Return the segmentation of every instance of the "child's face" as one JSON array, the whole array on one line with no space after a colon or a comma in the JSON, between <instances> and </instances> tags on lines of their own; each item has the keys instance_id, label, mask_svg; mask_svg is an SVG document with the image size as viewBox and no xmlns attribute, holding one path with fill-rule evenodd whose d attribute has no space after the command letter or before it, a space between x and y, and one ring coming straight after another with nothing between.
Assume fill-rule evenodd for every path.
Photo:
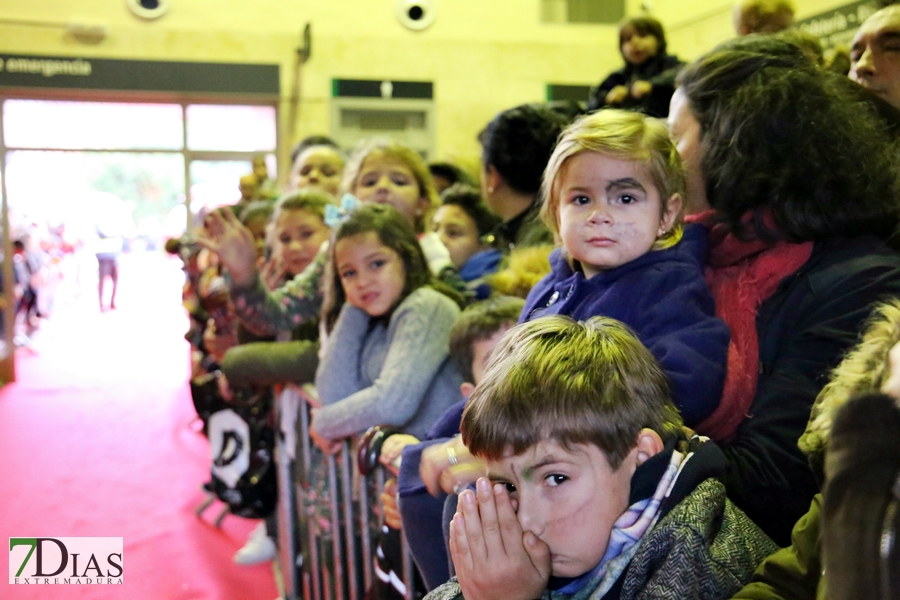
<instances>
[{"instance_id":1,"label":"child's face","mask_svg":"<svg viewBox=\"0 0 900 600\"><path fill-rule=\"evenodd\" d=\"M472 367L473 383L476 385L480 382L487 367L491 352L503 336L515 323L509 323L496 331L490 337L478 339L472 343L472 354L473 358Z\"/></svg>"},{"instance_id":2,"label":"child's face","mask_svg":"<svg viewBox=\"0 0 900 600\"><path fill-rule=\"evenodd\" d=\"M659 43L656 37L651 34L641 34L630 26L623 29L621 37L622 43L621 48L621 52L624 58L629 64L637 66L642 64L647 60L657 55L659 48Z\"/></svg>"},{"instance_id":3,"label":"child's face","mask_svg":"<svg viewBox=\"0 0 900 600\"><path fill-rule=\"evenodd\" d=\"M568 449L553 441L544 440L517 457L508 452L501 460L486 462L490 481L506 485L522 529L533 533L549 547L551 555L551 575L558 577L577 577L587 572L599 563L605 553L614 523L627 509L633 470L626 467L627 461L617 471L610 468L607 458L598 447L592 444L574 444Z\"/></svg>"},{"instance_id":4,"label":"child's face","mask_svg":"<svg viewBox=\"0 0 900 600\"><path fill-rule=\"evenodd\" d=\"M281 258L288 273L295 275L301 273L313 260L322 244L330 236L330 230L319 216L306 210L289 210L281 211L275 223L275 236L280 244Z\"/></svg>"},{"instance_id":5,"label":"child's face","mask_svg":"<svg viewBox=\"0 0 900 600\"><path fill-rule=\"evenodd\" d=\"M335 264L348 302L364 311L372 317L382 316L391 311L400 299L405 284L406 274L404 264L399 254L381 242L376 232L370 231L339 240L335 246Z\"/></svg>"},{"instance_id":6,"label":"child's face","mask_svg":"<svg viewBox=\"0 0 900 600\"><path fill-rule=\"evenodd\" d=\"M481 250L480 238L475 221L460 207L456 205L443 205L436 211L432 220L433 231L437 233L450 254L451 261L454 267L458 270L475 254Z\"/></svg>"},{"instance_id":7,"label":"child's face","mask_svg":"<svg viewBox=\"0 0 900 600\"><path fill-rule=\"evenodd\" d=\"M407 218L411 225L415 226L421 219L429 204L428 199L424 197L414 174L404 161L377 151L368 155L364 160L352 192L362 202L373 202L391 205Z\"/></svg>"},{"instance_id":8,"label":"child's face","mask_svg":"<svg viewBox=\"0 0 900 600\"><path fill-rule=\"evenodd\" d=\"M298 157L293 166L290 177L290 187L294 190L310 186L317 187L335 196L338 194L342 174L344 166L344 161L337 151L327 146L311 146Z\"/></svg>"},{"instance_id":9,"label":"child's face","mask_svg":"<svg viewBox=\"0 0 900 600\"><path fill-rule=\"evenodd\" d=\"M672 227L680 206L680 198L676 195L666 201L666 210L662 211L660 195L645 165L636 161L616 159L596 152L582 152L569 159L564 165L560 176L557 214L560 236L569 254L580 262L587 278L627 263L649 252L657 238Z\"/></svg>"}]
</instances>

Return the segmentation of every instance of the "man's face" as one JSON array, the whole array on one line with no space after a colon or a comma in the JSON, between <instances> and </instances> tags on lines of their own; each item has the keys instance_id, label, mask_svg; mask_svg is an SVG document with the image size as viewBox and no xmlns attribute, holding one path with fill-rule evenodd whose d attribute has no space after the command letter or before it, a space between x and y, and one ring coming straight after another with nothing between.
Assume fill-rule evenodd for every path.
<instances>
[{"instance_id":1,"label":"man's face","mask_svg":"<svg viewBox=\"0 0 900 600\"><path fill-rule=\"evenodd\" d=\"M851 79L874 92L896 108L900 109L900 6L894 5L879 11L866 20L856 33L851 48L851 69L849 75Z\"/></svg>"}]
</instances>

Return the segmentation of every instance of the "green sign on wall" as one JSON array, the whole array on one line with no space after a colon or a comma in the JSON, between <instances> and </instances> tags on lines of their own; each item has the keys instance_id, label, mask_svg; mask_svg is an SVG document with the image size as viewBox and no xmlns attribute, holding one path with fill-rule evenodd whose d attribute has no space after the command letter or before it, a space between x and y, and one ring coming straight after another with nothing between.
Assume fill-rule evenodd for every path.
<instances>
[{"instance_id":1,"label":"green sign on wall","mask_svg":"<svg viewBox=\"0 0 900 600\"><path fill-rule=\"evenodd\" d=\"M28 56L0 54L0 87L31 88L50 88L207 93L267 95L279 95L279 65L227 63L211 63L101 59L74 57Z\"/></svg>"}]
</instances>

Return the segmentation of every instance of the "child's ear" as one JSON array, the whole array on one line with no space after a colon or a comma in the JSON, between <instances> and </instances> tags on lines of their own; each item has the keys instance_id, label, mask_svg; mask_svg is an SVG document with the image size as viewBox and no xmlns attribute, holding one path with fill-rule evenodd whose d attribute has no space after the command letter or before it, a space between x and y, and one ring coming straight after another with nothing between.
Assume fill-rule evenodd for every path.
<instances>
[{"instance_id":1,"label":"child's ear","mask_svg":"<svg viewBox=\"0 0 900 600\"><path fill-rule=\"evenodd\" d=\"M663 450L664 445L658 433L653 430L648 428L644 428L638 434L636 447L637 451L637 460L639 465Z\"/></svg>"},{"instance_id":2,"label":"child's ear","mask_svg":"<svg viewBox=\"0 0 900 600\"><path fill-rule=\"evenodd\" d=\"M676 223L678 215L681 213L683 206L683 200L681 195L676 193L669 197L663 210L657 237L661 237L672 229Z\"/></svg>"},{"instance_id":3,"label":"child's ear","mask_svg":"<svg viewBox=\"0 0 900 600\"><path fill-rule=\"evenodd\" d=\"M467 400L471 395L475 388L474 384L470 382L463 382L460 386L460 391L463 398Z\"/></svg>"}]
</instances>

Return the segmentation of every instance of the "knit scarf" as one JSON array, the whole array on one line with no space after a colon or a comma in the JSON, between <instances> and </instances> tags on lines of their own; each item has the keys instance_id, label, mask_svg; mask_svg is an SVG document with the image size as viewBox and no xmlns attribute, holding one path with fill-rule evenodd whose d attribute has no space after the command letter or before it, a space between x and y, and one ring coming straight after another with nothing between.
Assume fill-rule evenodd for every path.
<instances>
[{"instance_id":1,"label":"knit scarf","mask_svg":"<svg viewBox=\"0 0 900 600\"><path fill-rule=\"evenodd\" d=\"M715 302L717 315L728 325L731 335L727 358L727 373L721 401L712 414L697 426L696 430L718 442L730 440L740 423L747 417L750 406L755 396L759 371L759 344L756 319L760 305L775 293L780 283L807 262L813 249L813 242L795 243L782 242L767 243L760 240L744 241L737 239L724 224L715 222L714 210L689 217L688 221L704 223L709 229L709 254L705 276ZM763 221L771 230L777 231L771 216L766 214Z\"/></svg>"},{"instance_id":2,"label":"knit scarf","mask_svg":"<svg viewBox=\"0 0 900 600\"><path fill-rule=\"evenodd\" d=\"M632 504L614 523L605 553L598 565L585 574L570 582L563 588L550 593L550 597L556 600L584 600L589 597L601 597L616 581L632 559L644 534L651 529L658 519L660 504L671 492L679 474L693 453L686 454L674 449L671 459L652 496Z\"/></svg>"}]
</instances>

